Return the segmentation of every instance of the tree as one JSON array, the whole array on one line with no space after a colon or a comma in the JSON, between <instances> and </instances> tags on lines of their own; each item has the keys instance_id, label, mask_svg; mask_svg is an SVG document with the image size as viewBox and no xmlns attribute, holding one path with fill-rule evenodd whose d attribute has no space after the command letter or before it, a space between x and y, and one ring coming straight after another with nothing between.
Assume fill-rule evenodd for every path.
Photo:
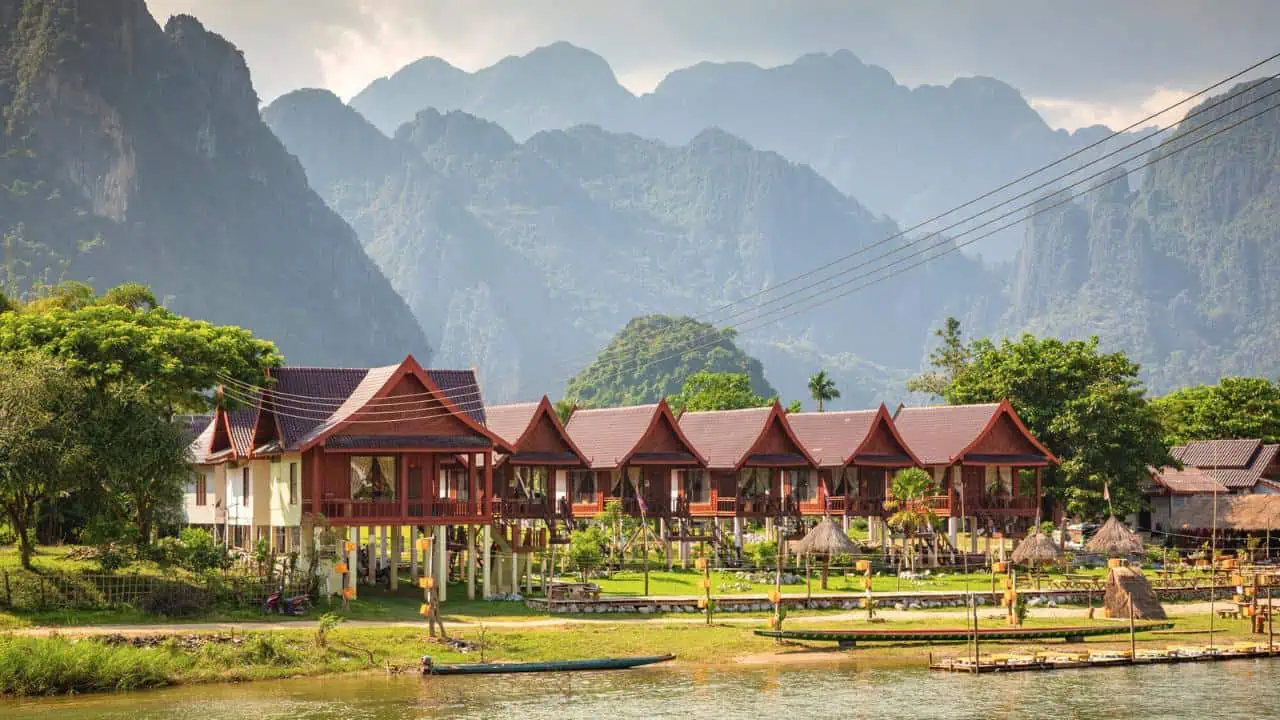
<instances>
[{"instance_id":1,"label":"tree","mask_svg":"<svg viewBox=\"0 0 1280 720\"><path fill-rule=\"evenodd\" d=\"M960 375L972 360L972 350L963 340L960 323L955 317L948 317L943 328L935 331L935 336L942 342L930 353L930 364L934 369L908 380L907 389L911 392L922 392L941 397L945 396L949 387L956 377Z\"/></svg>"},{"instance_id":2,"label":"tree","mask_svg":"<svg viewBox=\"0 0 1280 720\"><path fill-rule=\"evenodd\" d=\"M1280 383L1257 377L1223 377L1217 385L1201 385L1181 389L1152 400L1151 404L1160 419L1166 445L1182 445L1194 440L1257 438L1268 444L1280 442Z\"/></svg>"},{"instance_id":3,"label":"tree","mask_svg":"<svg viewBox=\"0 0 1280 720\"><path fill-rule=\"evenodd\" d=\"M934 478L925 470L918 468L907 468L897 473L892 480L889 499L884 504L885 509L893 513L885 520L890 526L901 530L904 534L905 544L910 548L919 529L935 522L938 519L926 500L936 492ZM913 573L915 569L915 553L913 548L906 553L910 569Z\"/></svg>"},{"instance_id":4,"label":"tree","mask_svg":"<svg viewBox=\"0 0 1280 720\"><path fill-rule=\"evenodd\" d=\"M833 379L829 377L825 370L821 370L809 378L808 387L811 396L817 403L818 412L824 412L824 402L840 398L840 393Z\"/></svg>"},{"instance_id":5,"label":"tree","mask_svg":"<svg viewBox=\"0 0 1280 720\"><path fill-rule=\"evenodd\" d=\"M1121 353L1101 354L1096 337L1084 342L1040 339L1028 334L1015 341L1006 338L998 345L986 339L972 343L972 360L950 385L945 398L952 404L995 402L1007 398L1031 432L1064 462L1046 472L1045 492L1063 502L1071 515L1097 518L1108 511L1102 492L1108 486L1117 515L1141 510L1146 501L1139 484L1147 477L1149 467L1159 467L1173 462L1162 440L1157 414L1145 399L1138 366Z\"/></svg>"},{"instance_id":6,"label":"tree","mask_svg":"<svg viewBox=\"0 0 1280 720\"><path fill-rule=\"evenodd\" d=\"M283 360L272 343L255 338L248 330L233 326L221 326L180 316L162 307L134 309L130 306L95 302L73 309L53 306L0 314L0 354L33 350L62 360L70 371L87 380L92 388L101 392L114 383L146 388L147 395L159 405L176 410L208 407L203 393L221 382L224 375L248 384L262 385L266 368L278 366ZM119 300L145 304L137 287L121 286L127 288L114 296Z\"/></svg>"},{"instance_id":7,"label":"tree","mask_svg":"<svg viewBox=\"0 0 1280 720\"><path fill-rule=\"evenodd\" d=\"M98 302L105 305L113 305L127 308L135 311L152 310L160 305L153 291L148 287L140 283L132 282L122 284L105 292Z\"/></svg>"},{"instance_id":8,"label":"tree","mask_svg":"<svg viewBox=\"0 0 1280 720\"><path fill-rule=\"evenodd\" d=\"M131 519L138 546L149 547L157 522L173 517L181 507L183 488L193 474L187 455L188 442L182 428L175 422L139 388L125 387L94 395L92 408L84 428L85 440L91 452L96 477L105 493L106 510Z\"/></svg>"},{"instance_id":9,"label":"tree","mask_svg":"<svg viewBox=\"0 0 1280 720\"><path fill-rule=\"evenodd\" d=\"M88 453L76 433L82 426L84 387L60 362L34 353L9 354L0 361L0 510L18 539L22 567L31 569L34 523L41 504L53 497L69 492L81 480Z\"/></svg>"},{"instance_id":10,"label":"tree","mask_svg":"<svg viewBox=\"0 0 1280 720\"><path fill-rule=\"evenodd\" d=\"M599 566L603 559L603 548L607 541L599 527L595 525L589 525L585 529L575 530L570 534L570 544L567 552L568 558L573 567L581 573L582 581L587 583L589 571Z\"/></svg>"},{"instance_id":11,"label":"tree","mask_svg":"<svg viewBox=\"0 0 1280 720\"><path fill-rule=\"evenodd\" d=\"M570 400L563 398L553 404L554 409L559 419L563 423L567 423L576 405Z\"/></svg>"},{"instance_id":12,"label":"tree","mask_svg":"<svg viewBox=\"0 0 1280 720\"><path fill-rule=\"evenodd\" d=\"M667 400L675 412L690 411L727 410L766 406L773 401L753 392L748 374L742 373L724 373L700 371L691 375L685 382L679 394Z\"/></svg>"}]
</instances>

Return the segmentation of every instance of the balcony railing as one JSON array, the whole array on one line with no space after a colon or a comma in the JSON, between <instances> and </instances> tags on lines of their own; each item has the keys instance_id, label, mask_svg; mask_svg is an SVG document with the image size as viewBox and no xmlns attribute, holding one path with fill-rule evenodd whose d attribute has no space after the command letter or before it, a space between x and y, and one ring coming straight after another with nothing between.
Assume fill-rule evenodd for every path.
<instances>
[{"instance_id":1,"label":"balcony railing","mask_svg":"<svg viewBox=\"0 0 1280 720\"><path fill-rule=\"evenodd\" d=\"M550 504L546 498L538 498L534 499L503 499L496 502L498 516L503 518L526 519L539 519L546 518L549 514Z\"/></svg>"},{"instance_id":2,"label":"balcony railing","mask_svg":"<svg viewBox=\"0 0 1280 720\"><path fill-rule=\"evenodd\" d=\"M331 499L320 501L321 512L331 520L395 519L468 518L485 518L489 513L489 504L482 500L451 500L447 499L411 500L402 508L399 500L357 500Z\"/></svg>"}]
</instances>

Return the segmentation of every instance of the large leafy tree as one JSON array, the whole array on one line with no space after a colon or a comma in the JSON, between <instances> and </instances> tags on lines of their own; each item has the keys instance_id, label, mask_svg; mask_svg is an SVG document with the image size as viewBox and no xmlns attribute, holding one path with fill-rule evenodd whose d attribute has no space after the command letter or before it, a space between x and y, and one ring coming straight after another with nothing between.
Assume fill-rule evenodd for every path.
<instances>
[{"instance_id":1,"label":"large leafy tree","mask_svg":"<svg viewBox=\"0 0 1280 720\"><path fill-rule=\"evenodd\" d=\"M821 370L808 379L808 389L812 398L816 401L818 412L823 412L825 408L825 402L840 398L840 392L836 386L835 381L823 370Z\"/></svg>"},{"instance_id":2,"label":"large leafy tree","mask_svg":"<svg viewBox=\"0 0 1280 720\"><path fill-rule=\"evenodd\" d=\"M912 378L907 383L907 389L911 392L922 392L941 397L945 395L952 382L968 365L972 358L972 351L969 345L964 342L960 323L955 317L948 317L943 328L936 330L935 335L939 340L939 345L930 353L930 363L934 369Z\"/></svg>"},{"instance_id":3,"label":"large leafy tree","mask_svg":"<svg viewBox=\"0 0 1280 720\"><path fill-rule=\"evenodd\" d=\"M890 499L883 504L891 514L885 521L892 527L902 531L908 545L911 545L920 529L932 524L938 519L928 503L928 498L936 492L935 481L928 472L919 468L907 468L897 473L892 480L890 490ZM915 551L907 552L911 571L915 570Z\"/></svg>"},{"instance_id":4,"label":"large leafy tree","mask_svg":"<svg viewBox=\"0 0 1280 720\"><path fill-rule=\"evenodd\" d=\"M1101 354L1096 337L1084 342L1037 338L1028 334L1016 340L1006 339L997 344L985 339L972 343L972 359L948 387L945 398L952 404L992 402L1007 398L1035 436L1064 461L1060 467L1049 469L1045 489L1064 503L1069 514L1095 518L1107 512L1102 490L1108 486L1118 515L1140 509L1146 502L1138 486L1150 468L1173 462L1162 439L1157 414L1144 397L1144 389L1138 378L1139 367L1122 353Z\"/></svg>"},{"instance_id":5,"label":"large leafy tree","mask_svg":"<svg viewBox=\"0 0 1280 720\"><path fill-rule=\"evenodd\" d=\"M34 525L40 505L51 498L71 492L82 480L90 452L83 441L85 385L68 371L63 363L32 352L7 355L0 364L0 511L17 537L22 567L30 569L34 542Z\"/></svg>"},{"instance_id":6,"label":"large leafy tree","mask_svg":"<svg viewBox=\"0 0 1280 720\"><path fill-rule=\"evenodd\" d=\"M1190 441L1226 438L1258 438L1267 443L1280 443L1280 383L1257 377L1225 377L1216 385L1201 385L1181 389L1155 399L1151 403L1160 418L1166 444L1181 445Z\"/></svg>"},{"instance_id":7,"label":"large leafy tree","mask_svg":"<svg viewBox=\"0 0 1280 720\"><path fill-rule=\"evenodd\" d=\"M744 373L720 373L701 371L693 374L685 382L680 393L668 399L669 403L675 411L693 411L726 410L759 407L771 404L772 400L753 392L749 376Z\"/></svg>"},{"instance_id":8,"label":"large leafy tree","mask_svg":"<svg viewBox=\"0 0 1280 720\"><path fill-rule=\"evenodd\" d=\"M0 354L33 350L62 361L71 372L85 379L93 390L104 391L114 385L140 387L157 406L175 410L204 407L204 392L218 384L223 374L249 384L262 384L266 368L280 365L282 358L272 343L256 338L245 329L186 318L154 304L155 298L144 288L131 283L109 291L103 298L85 300L82 289L74 287L48 297L61 299L56 302L33 301L19 311L0 314Z\"/></svg>"}]
</instances>

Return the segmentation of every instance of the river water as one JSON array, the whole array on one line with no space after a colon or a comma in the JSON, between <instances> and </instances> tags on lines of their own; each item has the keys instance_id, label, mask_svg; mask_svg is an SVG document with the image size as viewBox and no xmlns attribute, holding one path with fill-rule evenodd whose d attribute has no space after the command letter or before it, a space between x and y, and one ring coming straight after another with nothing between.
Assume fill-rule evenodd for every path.
<instances>
[{"instance_id":1,"label":"river water","mask_svg":"<svg viewBox=\"0 0 1280 720\"><path fill-rule=\"evenodd\" d=\"M153 718L215 718L222 720L353 718L376 720L410 718L489 718L538 719L723 718L947 718L1263 718L1280 716L1280 658L1218 663L1058 671L976 676L933 673L922 669L842 666L739 669L707 668L642 669L612 673L436 678L369 676L291 680L234 685L194 686L130 694L0 702L0 718L28 718L149 720Z\"/></svg>"}]
</instances>

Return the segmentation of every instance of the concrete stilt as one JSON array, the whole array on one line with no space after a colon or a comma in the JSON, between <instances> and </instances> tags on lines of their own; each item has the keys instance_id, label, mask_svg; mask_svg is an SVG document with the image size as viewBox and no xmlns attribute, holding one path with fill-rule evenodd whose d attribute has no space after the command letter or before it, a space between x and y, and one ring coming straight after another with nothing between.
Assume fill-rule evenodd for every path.
<instances>
[{"instance_id":1,"label":"concrete stilt","mask_svg":"<svg viewBox=\"0 0 1280 720\"><path fill-rule=\"evenodd\" d=\"M956 517L949 517L947 522L948 526L948 538L952 547L958 547L958 537L960 522L960 518Z\"/></svg>"},{"instance_id":2,"label":"concrete stilt","mask_svg":"<svg viewBox=\"0 0 1280 720\"><path fill-rule=\"evenodd\" d=\"M346 578L348 586L356 593L358 570L359 528L349 528L347 532L344 532L344 543L349 539L351 548L347 553L347 558L348 572ZM351 599L355 599L355 594Z\"/></svg>"},{"instance_id":3,"label":"concrete stilt","mask_svg":"<svg viewBox=\"0 0 1280 720\"><path fill-rule=\"evenodd\" d=\"M518 593L520 588L519 567L520 569L519 555L513 552L511 556L511 584L510 593Z\"/></svg>"},{"instance_id":4,"label":"concrete stilt","mask_svg":"<svg viewBox=\"0 0 1280 720\"><path fill-rule=\"evenodd\" d=\"M492 527L487 525L482 528L482 557L483 561L482 590L485 598L488 598L492 592L492 557L491 553L492 541Z\"/></svg>"},{"instance_id":5,"label":"concrete stilt","mask_svg":"<svg viewBox=\"0 0 1280 720\"><path fill-rule=\"evenodd\" d=\"M401 558L402 530L400 526L391 526L391 551L389 573L389 589L393 591L398 588L398 575L400 559Z\"/></svg>"},{"instance_id":6,"label":"concrete stilt","mask_svg":"<svg viewBox=\"0 0 1280 720\"><path fill-rule=\"evenodd\" d=\"M528 597L533 593L533 588L532 553L526 553L525 556L524 566L525 588L525 596Z\"/></svg>"},{"instance_id":7,"label":"concrete stilt","mask_svg":"<svg viewBox=\"0 0 1280 720\"><path fill-rule=\"evenodd\" d=\"M379 554L384 568L387 565L388 557L388 535L386 526L378 526L379 541L378 544Z\"/></svg>"},{"instance_id":8,"label":"concrete stilt","mask_svg":"<svg viewBox=\"0 0 1280 720\"><path fill-rule=\"evenodd\" d=\"M410 558L410 574L415 584L420 576L418 572L419 568L418 561L418 549L419 531L418 526L415 525L410 528L410 546L409 550Z\"/></svg>"},{"instance_id":9,"label":"concrete stilt","mask_svg":"<svg viewBox=\"0 0 1280 720\"><path fill-rule=\"evenodd\" d=\"M466 531L467 541L467 547L465 556L466 570L467 596L468 600L475 600L475 556L476 530L474 526L468 526Z\"/></svg>"},{"instance_id":10,"label":"concrete stilt","mask_svg":"<svg viewBox=\"0 0 1280 720\"><path fill-rule=\"evenodd\" d=\"M741 551L743 547L743 527L742 518L735 516L733 521L734 543L738 550Z\"/></svg>"},{"instance_id":11,"label":"concrete stilt","mask_svg":"<svg viewBox=\"0 0 1280 720\"><path fill-rule=\"evenodd\" d=\"M968 529L970 540L970 552L976 554L978 551L978 544L976 531L977 525L976 518L970 518L970 521Z\"/></svg>"},{"instance_id":12,"label":"concrete stilt","mask_svg":"<svg viewBox=\"0 0 1280 720\"><path fill-rule=\"evenodd\" d=\"M367 583L371 585L376 584L376 560L377 556L376 539L375 529L369 526L368 530L366 550L366 556L368 561L366 571Z\"/></svg>"},{"instance_id":13,"label":"concrete stilt","mask_svg":"<svg viewBox=\"0 0 1280 720\"><path fill-rule=\"evenodd\" d=\"M445 526L437 526L435 530L433 568L436 579L436 588L439 600L443 602L447 600L447 583L448 579L447 558L447 532Z\"/></svg>"}]
</instances>

